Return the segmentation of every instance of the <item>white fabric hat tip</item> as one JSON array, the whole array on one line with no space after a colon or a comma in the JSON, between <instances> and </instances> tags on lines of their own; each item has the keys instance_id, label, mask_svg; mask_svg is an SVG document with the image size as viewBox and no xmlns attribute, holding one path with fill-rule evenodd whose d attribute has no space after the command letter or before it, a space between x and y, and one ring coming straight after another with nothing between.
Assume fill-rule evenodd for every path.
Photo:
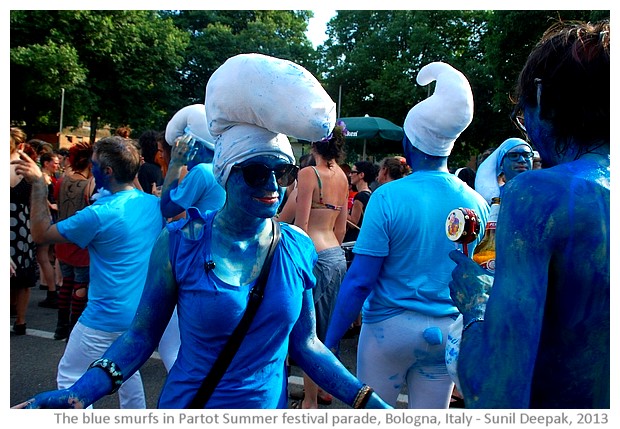
<instances>
[{"instance_id":1,"label":"white fabric hat tip","mask_svg":"<svg viewBox=\"0 0 620 429\"><path fill-rule=\"evenodd\" d=\"M440 62L433 62L423 67L418 74L417 81L422 86L427 85L435 80L436 84L435 91L431 96L417 104L410 110L405 120L403 128L412 145L423 152L433 156L449 156L456 140L469 125L473 118L473 96L470 85L466 77L458 70L446 63Z\"/></svg>"}]
</instances>

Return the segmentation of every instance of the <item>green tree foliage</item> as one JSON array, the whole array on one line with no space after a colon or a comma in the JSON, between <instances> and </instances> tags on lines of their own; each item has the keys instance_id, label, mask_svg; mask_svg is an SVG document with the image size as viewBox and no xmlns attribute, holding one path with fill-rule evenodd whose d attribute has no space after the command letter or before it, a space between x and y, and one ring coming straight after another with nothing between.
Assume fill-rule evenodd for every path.
<instances>
[{"instance_id":1,"label":"green tree foliage","mask_svg":"<svg viewBox=\"0 0 620 429\"><path fill-rule=\"evenodd\" d=\"M329 40L320 48L324 57L321 70L331 96L341 95L340 117L368 115L384 117L397 124L402 124L408 111L413 105L427 97L432 88L420 87L414 80L421 67L433 61L444 61L469 74L485 75L480 65L481 51L480 41L489 12L455 11L418 11L414 10L376 11L339 11L328 25Z\"/></svg>"},{"instance_id":2,"label":"green tree foliage","mask_svg":"<svg viewBox=\"0 0 620 429\"><path fill-rule=\"evenodd\" d=\"M340 117L369 115L383 117L397 124L402 124L410 108L428 96L435 86L421 87L414 81L420 68L433 61L444 61L462 71L470 81L474 95L475 109L473 122L458 140L450 160L452 167L460 166L488 147L496 146L506 138L519 134L510 121L512 106L510 95L529 52L546 29L556 20L597 20L609 18L609 11L363 10L342 10L328 24L328 40L315 51L305 34L312 11L260 10L102 11L11 11L11 121L25 125L28 132L57 131L61 88L65 88L65 125L76 125L83 119L116 126L128 123L137 133L148 128L163 129L171 116L183 106L203 101L206 83L213 72L227 59L237 54L256 52L297 62L316 75L339 106ZM387 147L378 142L368 142L369 153L379 156L400 152L400 145L392 143Z\"/></svg>"},{"instance_id":3,"label":"green tree foliage","mask_svg":"<svg viewBox=\"0 0 620 429\"><path fill-rule=\"evenodd\" d=\"M503 10L496 11L488 17L488 32L483 36L484 59L488 82L484 89L490 96L486 101L486 111L478 116L484 117L484 122L478 120L475 126L479 135L484 135L485 130L492 129L494 133L489 133L491 138L481 139L487 147L497 146L507 138L517 136L514 126L509 119L513 109L512 95L522 66L530 53L546 29L555 22L579 20L586 21L593 21L609 18L609 11L546 11L542 10L526 11L522 10L516 11Z\"/></svg>"},{"instance_id":4,"label":"green tree foliage","mask_svg":"<svg viewBox=\"0 0 620 429\"><path fill-rule=\"evenodd\" d=\"M64 124L76 126L83 119L90 120L91 124L130 125L137 134L148 128L163 129L171 116L183 106L203 101L206 83L214 70L230 57L242 53L257 52L299 62L311 71L316 72L317 54L305 34L312 11L237 11L208 11L11 11L11 121L23 125L30 132L52 132L58 129L61 88L65 88Z\"/></svg>"},{"instance_id":5,"label":"green tree foliage","mask_svg":"<svg viewBox=\"0 0 620 429\"><path fill-rule=\"evenodd\" d=\"M435 84L422 88L414 81L420 68L433 61L444 61L462 71L469 79L474 96L475 110L473 122L458 140L450 160L452 167L464 165L473 157L488 147L499 145L505 138L519 135L509 118L512 108L510 96L519 72L532 48L554 20L596 20L609 18L609 11L493 11L373 10L355 11L348 10L339 12L328 24L327 30L329 38L318 50L321 56L319 71L333 100L341 99L340 117L369 115L383 117L397 124L402 124L410 108L428 96ZM381 145L370 141L369 150L381 150ZM389 144L379 156L394 149L393 144Z\"/></svg>"},{"instance_id":6,"label":"green tree foliage","mask_svg":"<svg viewBox=\"0 0 620 429\"><path fill-rule=\"evenodd\" d=\"M211 75L226 59L241 53L260 53L297 62L313 71L317 55L305 33L311 11L258 10L184 10L182 11L165 11L161 14L171 18L177 27L189 35L190 42L185 52L180 81L182 89L181 96L189 104L204 101L206 83Z\"/></svg>"},{"instance_id":7,"label":"green tree foliage","mask_svg":"<svg viewBox=\"0 0 620 429\"><path fill-rule=\"evenodd\" d=\"M169 19L161 19L155 11L11 11L11 120L24 124L29 133L57 131L59 117L61 88L65 88L64 124L76 126L83 119L89 120L94 131L98 123L111 125L130 124L134 130L165 126L170 115L180 103L177 73L183 61L182 55L188 42L187 34L177 29Z\"/></svg>"}]
</instances>

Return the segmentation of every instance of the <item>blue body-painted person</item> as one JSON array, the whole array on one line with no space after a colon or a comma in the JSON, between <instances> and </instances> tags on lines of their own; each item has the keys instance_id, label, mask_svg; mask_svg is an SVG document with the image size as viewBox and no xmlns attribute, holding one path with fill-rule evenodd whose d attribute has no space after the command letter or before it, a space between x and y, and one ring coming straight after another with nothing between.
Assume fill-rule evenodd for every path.
<instances>
[{"instance_id":1,"label":"blue body-painted person","mask_svg":"<svg viewBox=\"0 0 620 429\"><path fill-rule=\"evenodd\" d=\"M483 161L478 168L475 179L475 190L482 195L490 205L493 198L500 198L506 183L518 175L532 169L533 149L526 141L519 138L508 138ZM450 329L446 351L446 360L451 378L455 381L456 387L460 392L460 385L457 373L457 363L463 325L463 318L461 314Z\"/></svg>"},{"instance_id":2,"label":"blue body-painted person","mask_svg":"<svg viewBox=\"0 0 620 429\"><path fill-rule=\"evenodd\" d=\"M249 123L237 123L221 128L214 126L223 119L221 103L229 100L231 89L244 86L249 80L231 71L238 66L256 81L262 73L267 74L265 82L277 82L277 86L265 92L286 101L294 89L300 89L305 97L292 97L303 106L324 103L313 93L305 94L310 86L323 95L319 82L306 78L304 69L292 63L256 54L248 54L231 58L215 72L207 86L207 113L212 109L210 129L218 129L213 166L216 179L226 191L226 203L220 210L203 213L190 209L187 218L167 225L154 247L143 297L132 325L104 354L105 364L92 368L69 389L39 394L20 406L48 408L83 407L110 393L118 381L126 379L146 361L155 349L176 304L182 341L178 356L166 380L159 401L159 408L187 408L223 346L245 311L249 291L256 280L266 257L273 233L271 219L277 212L285 187L294 181L296 173L292 149L286 135ZM389 407L370 388L356 379L316 337L312 291L315 281L312 270L317 258L312 240L298 228L282 223L280 241L275 251L263 299L248 332L225 374L205 406L209 408L286 408L288 404L286 358L288 352L301 368L329 392L354 408L385 408ZM303 115L289 123L311 131L295 133L312 141L326 136L335 124L332 102L327 96L330 102L325 116L322 109L311 114L311 118L324 117L328 119L313 122ZM274 106L279 119L286 106L267 103ZM260 92L263 88L255 84L246 88L250 92ZM268 119L262 125L277 129ZM290 85L286 83L288 72L293 72ZM240 110L239 103L233 102L234 111Z\"/></svg>"},{"instance_id":3,"label":"blue body-painted person","mask_svg":"<svg viewBox=\"0 0 620 429\"><path fill-rule=\"evenodd\" d=\"M219 209L223 206L226 198L224 190L216 181L213 174L214 139L208 131L205 108L204 104L194 104L180 109L168 123L165 135L167 143L172 146L170 164L162 188L162 214L167 218L173 218L191 207L196 207L202 212ZM187 174L179 181L182 166L187 166Z\"/></svg>"},{"instance_id":4,"label":"blue body-painted person","mask_svg":"<svg viewBox=\"0 0 620 429\"><path fill-rule=\"evenodd\" d=\"M520 174L504 186L496 233L496 268L494 278L485 273L480 267L457 252L450 255L457 264L452 274L451 293L464 318L458 368L459 379L467 408L610 408L610 53L609 21L593 24L558 24L547 31L529 56L518 80L515 114L522 114L529 138L550 168Z\"/></svg>"},{"instance_id":5,"label":"blue body-painted person","mask_svg":"<svg viewBox=\"0 0 620 429\"><path fill-rule=\"evenodd\" d=\"M475 181L475 190L482 195L490 205L492 198L501 196L505 184L519 174L531 170L534 152L529 143L519 138L508 138L483 161L477 169Z\"/></svg>"},{"instance_id":6,"label":"blue body-painted person","mask_svg":"<svg viewBox=\"0 0 620 429\"><path fill-rule=\"evenodd\" d=\"M444 356L448 328L459 313L451 299L448 284L453 265L447 254L455 247L445 236L445 217L454 207L472 208L486 222L489 208L482 197L448 170L447 161L456 140L473 119L473 98L469 83L463 74L446 63L427 64L418 74L417 82L424 86L436 80L435 94L411 108L404 123L405 137L403 144L405 157L412 170L410 175L380 186L369 200L362 228L353 249L355 256L342 284L325 342L328 347L333 349L362 309L362 322L357 355L357 377L369 384L391 405L395 405L403 384L408 386L409 408L448 408L453 385L446 366Z\"/></svg>"},{"instance_id":7,"label":"blue body-painted person","mask_svg":"<svg viewBox=\"0 0 620 429\"><path fill-rule=\"evenodd\" d=\"M171 146L171 158L162 189L161 202L161 211L165 218L185 217L185 211L191 207L195 207L201 212L220 209L224 205L226 197L224 189L217 182L213 174L214 139L209 132L207 124L205 104L194 104L182 108L173 116L167 125L165 135L166 142ZM167 370L170 370L176 359L180 345L177 308L174 312L158 346L158 351ZM187 165L187 172L181 180L181 170Z\"/></svg>"},{"instance_id":8,"label":"blue body-painted person","mask_svg":"<svg viewBox=\"0 0 620 429\"><path fill-rule=\"evenodd\" d=\"M162 229L164 222L160 212L159 199L134 188L133 182L139 167L139 154L133 145L121 137L115 136L98 140L94 145L92 159L92 172L100 194L95 202L56 224L50 224L48 206L46 198L47 187L35 162L22 153L22 159L14 161L16 168L33 186L31 208L32 234L36 243L74 243L83 248L88 248L90 260L89 273L88 303L71 332L66 348L58 366L57 383L59 390L72 386L118 337L129 328L139 303L144 286L151 249ZM119 392L120 408L145 408L146 404L143 387L139 372L135 372Z\"/></svg>"}]
</instances>

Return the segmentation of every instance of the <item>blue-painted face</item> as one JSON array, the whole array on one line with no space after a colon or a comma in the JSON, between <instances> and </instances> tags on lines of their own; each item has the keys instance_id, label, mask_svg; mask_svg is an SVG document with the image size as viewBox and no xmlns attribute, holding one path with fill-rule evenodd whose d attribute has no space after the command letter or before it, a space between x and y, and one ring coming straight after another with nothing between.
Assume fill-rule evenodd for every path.
<instances>
[{"instance_id":1,"label":"blue-painted face","mask_svg":"<svg viewBox=\"0 0 620 429\"><path fill-rule=\"evenodd\" d=\"M195 151L195 153L188 162L187 165L188 170L190 170L196 165L203 163L212 163L214 155L214 151L210 149L203 143L198 140L194 139L192 143L193 145L189 152Z\"/></svg>"},{"instance_id":2,"label":"blue-painted face","mask_svg":"<svg viewBox=\"0 0 620 429\"><path fill-rule=\"evenodd\" d=\"M109 181L108 177L105 173L101 168L94 153L91 158L92 168L92 173L95 180L95 186L97 190L103 188L109 190Z\"/></svg>"},{"instance_id":3,"label":"blue-painted face","mask_svg":"<svg viewBox=\"0 0 620 429\"><path fill-rule=\"evenodd\" d=\"M505 180L509 181L517 175L521 173L532 169L533 153L529 146L523 144L516 146L506 153L502 161L502 170L505 176Z\"/></svg>"},{"instance_id":4,"label":"blue-painted face","mask_svg":"<svg viewBox=\"0 0 620 429\"><path fill-rule=\"evenodd\" d=\"M287 179L286 172L290 164L287 160L273 156L258 156L233 167L226 183L227 205L238 208L247 215L258 218L271 218L275 215L284 195L284 188L277 183L277 175L282 182Z\"/></svg>"}]
</instances>

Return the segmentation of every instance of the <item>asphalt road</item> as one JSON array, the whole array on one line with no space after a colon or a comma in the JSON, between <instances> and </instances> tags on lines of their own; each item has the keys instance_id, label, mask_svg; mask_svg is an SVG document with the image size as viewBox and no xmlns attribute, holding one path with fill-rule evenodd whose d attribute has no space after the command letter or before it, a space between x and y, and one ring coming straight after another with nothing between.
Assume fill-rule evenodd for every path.
<instances>
[{"instance_id":1,"label":"asphalt road","mask_svg":"<svg viewBox=\"0 0 620 429\"><path fill-rule=\"evenodd\" d=\"M33 394L43 391L55 389L57 365L64 351L66 342L54 340L53 335L56 326L57 310L38 307L37 303L45 298L46 292L33 287L27 317L27 335L21 336L10 334L10 407L30 398ZM141 369L148 408L157 408L157 400L166 375L166 370L158 354L154 353ZM357 345L357 337L350 339L343 339L341 343L341 361L354 375ZM298 392L303 388L302 373L299 368L293 365L289 379L289 392ZM114 394L105 397L94 404L94 408L103 409L119 409L118 394ZM347 405L335 399L330 406L320 404L319 408L329 408L350 409ZM402 395L399 401L399 408L406 408L406 396ZM10 317L11 328L15 317Z\"/></svg>"}]
</instances>

